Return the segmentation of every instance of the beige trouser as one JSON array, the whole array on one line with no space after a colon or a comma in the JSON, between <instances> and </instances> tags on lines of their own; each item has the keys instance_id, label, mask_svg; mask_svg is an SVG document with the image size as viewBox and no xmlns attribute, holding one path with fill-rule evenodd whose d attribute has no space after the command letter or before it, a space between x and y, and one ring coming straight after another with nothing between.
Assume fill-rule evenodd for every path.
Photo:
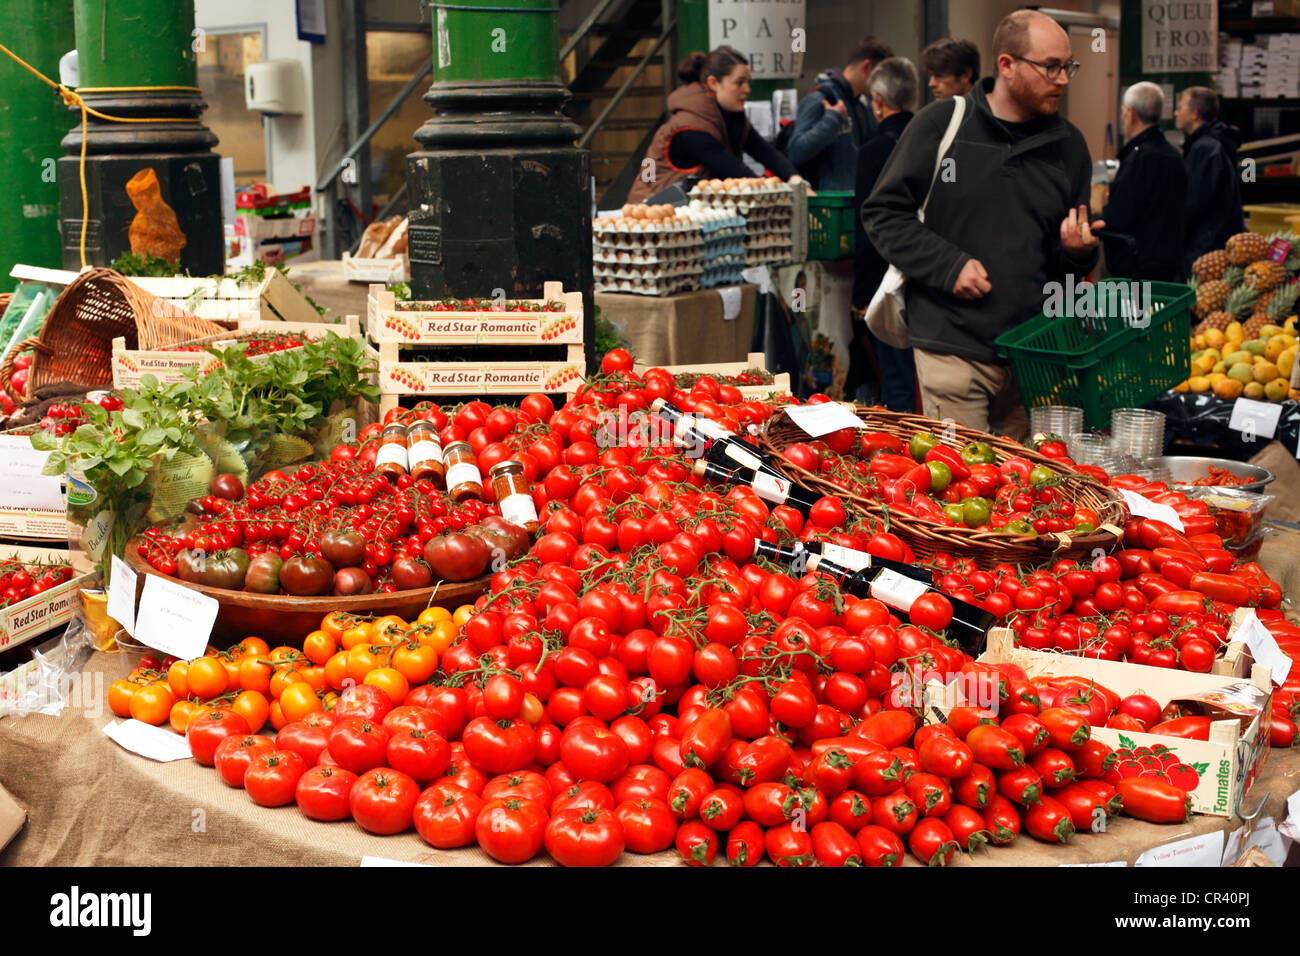
<instances>
[{"instance_id":1,"label":"beige trouser","mask_svg":"<svg viewBox=\"0 0 1300 956\"><path fill-rule=\"evenodd\" d=\"M981 431L1022 440L1028 435L1029 424L1016 383L1009 366L978 362L959 356L929 352L915 347L914 354L924 416L939 419L951 418L959 424Z\"/></svg>"}]
</instances>

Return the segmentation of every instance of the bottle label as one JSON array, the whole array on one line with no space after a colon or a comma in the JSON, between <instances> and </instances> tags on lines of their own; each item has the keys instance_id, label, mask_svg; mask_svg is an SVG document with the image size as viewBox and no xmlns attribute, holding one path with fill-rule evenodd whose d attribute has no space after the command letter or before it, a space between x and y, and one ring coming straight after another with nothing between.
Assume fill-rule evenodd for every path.
<instances>
[{"instance_id":1,"label":"bottle label","mask_svg":"<svg viewBox=\"0 0 1300 956\"><path fill-rule=\"evenodd\" d=\"M872 566L872 558L869 554L826 542L821 542L821 553L827 560L853 571L860 571Z\"/></svg>"},{"instance_id":2,"label":"bottle label","mask_svg":"<svg viewBox=\"0 0 1300 956\"><path fill-rule=\"evenodd\" d=\"M782 504L788 500L792 485L790 481L773 476L763 472L757 472L753 478L752 486L757 495L762 499L771 503Z\"/></svg>"},{"instance_id":3,"label":"bottle label","mask_svg":"<svg viewBox=\"0 0 1300 956\"><path fill-rule=\"evenodd\" d=\"M378 470L382 466L388 464L396 464L406 470L408 466L408 452L406 446L397 442L382 444L375 458L375 469Z\"/></svg>"},{"instance_id":4,"label":"bottle label","mask_svg":"<svg viewBox=\"0 0 1300 956\"><path fill-rule=\"evenodd\" d=\"M870 597L880 601L893 608L907 612L915 601L930 589L925 583L909 578L889 569L882 569L873 580L870 587Z\"/></svg>"},{"instance_id":5,"label":"bottle label","mask_svg":"<svg viewBox=\"0 0 1300 956\"><path fill-rule=\"evenodd\" d=\"M531 496L520 493L514 493L498 502L501 517L513 524L523 527L539 522L534 500Z\"/></svg>"},{"instance_id":6,"label":"bottle label","mask_svg":"<svg viewBox=\"0 0 1300 956\"><path fill-rule=\"evenodd\" d=\"M729 443L724 443L722 447L726 456L744 467L749 468L761 473L763 463L759 457L748 451L744 447Z\"/></svg>"},{"instance_id":7,"label":"bottle label","mask_svg":"<svg viewBox=\"0 0 1300 956\"><path fill-rule=\"evenodd\" d=\"M458 462L448 467L445 474L445 485L449 490L461 484L467 483L482 486L481 474L476 464L465 462Z\"/></svg>"},{"instance_id":8,"label":"bottle label","mask_svg":"<svg viewBox=\"0 0 1300 956\"><path fill-rule=\"evenodd\" d=\"M429 461L442 462L442 448L438 442L426 439L417 441L410 445L408 455L409 461L413 464Z\"/></svg>"},{"instance_id":9,"label":"bottle label","mask_svg":"<svg viewBox=\"0 0 1300 956\"><path fill-rule=\"evenodd\" d=\"M693 428L708 439L719 439L732 436L734 434L710 419L693 415L683 415L676 426L679 430L688 427Z\"/></svg>"}]
</instances>

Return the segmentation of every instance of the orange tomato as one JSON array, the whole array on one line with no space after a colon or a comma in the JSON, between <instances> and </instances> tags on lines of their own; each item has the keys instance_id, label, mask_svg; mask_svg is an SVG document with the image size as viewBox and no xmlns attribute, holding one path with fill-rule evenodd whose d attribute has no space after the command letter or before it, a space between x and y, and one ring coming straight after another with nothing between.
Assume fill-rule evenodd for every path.
<instances>
[{"instance_id":1,"label":"orange tomato","mask_svg":"<svg viewBox=\"0 0 1300 956\"><path fill-rule=\"evenodd\" d=\"M347 667L350 651L340 650L331 656L324 666L326 681L328 685L336 690L342 690L345 686L344 682L347 678Z\"/></svg>"},{"instance_id":2,"label":"orange tomato","mask_svg":"<svg viewBox=\"0 0 1300 956\"><path fill-rule=\"evenodd\" d=\"M406 641L394 650L391 661L392 667L402 674L410 684L419 684L428 680L436 670L438 661L438 653L430 646L418 642Z\"/></svg>"},{"instance_id":3,"label":"orange tomato","mask_svg":"<svg viewBox=\"0 0 1300 956\"><path fill-rule=\"evenodd\" d=\"M276 667L292 667L296 669L299 665L305 666L309 663L302 651L286 645L282 645L270 650L268 658Z\"/></svg>"},{"instance_id":4,"label":"orange tomato","mask_svg":"<svg viewBox=\"0 0 1300 956\"><path fill-rule=\"evenodd\" d=\"M349 650L358 644L369 643L374 635L374 629L373 622L363 622L355 625L344 631L340 637L340 644L344 650Z\"/></svg>"},{"instance_id":5,"label":"orange tomato","mask_svg":"<svg viewBox=\"0 0 1300 956\"><path fill-rule=\"evenodd\" d=\"M400 630L405 630L409 626L405 620L399 616L390 614L381 617L374 622L374 630L376 634L381 634L390 628L394 628Z\"/></svg>"},{"instance_id":6,"label":"orange tomato","mask_svg":"<svg viewBox=\"0 0 1300 956\"><path fill-rule=\"evenodd\" d=\"M412 634L419 642L432 648L437 654L441 658L454 643L458 635L458 628L451 620L444 620L418 629Z\"/></svg>"},{"instance_id":7,"label":"orange tomato","mask_svg":"<svg viewBox=\"0 0 1300 956\"><path fill-rule=\"evenodd\" d=\"M215 697L225 692L230 682L229 674L220 660L205 656L190 662L187 673L187 677L190 693L204 699Z\"/></svg>"},{"instance_id":8,"label":"orange tomato","mask_svg":"<svg viewBox=\"0 0 1300 956\"><path fill-rule=\"evenodd\" d=\"M279 698L278 705L286 721L292 721L299 720L311 713L323 710L323 705L314 688L309 684L303 681L299 681L286 688Z\"/></svg>"},{"instance_id":9,"label":"orange tomato","mask_svg":"<svg viewBox=\"0 0 1300 956\"><path fill-rule=\"evenodd\" d=\"M250 657L241 660L238 686L247 691L255 691L264 695L268 693L273 671L272 666L263 662L259 659Z\"/></svg>"},{"instance_id":10,"label":"orange tomato","mask_svg":"<svg viewBox=\"0 0 1300 956\"><path fill-rule=\"evenodd\" d=\"M530 724L537 725L545 714L545 707L534 693L528 692L524 696L519 715L521 719Z\"/></svg>"},{"instance_id":11,"label":"orange tomato","mask_svg":"<svg viewBox=\"0 0 1300 956\"><path fill-rule=\"evenodd\" d=\"M269 705L266 697L260 692L253 690L244 690L234 698L231 710L243 717L248 724L250 733L257 734L264 725L269 715Z\"/></svg>"},{"instance_id":12,"label":"orange tomato","mask_svg":"<svg viewBox=\"0 0 1300 956\"><path fill-rule=\"evenodd\" d=\"M382 648L376 645L355 645L348 653L346 676L356 683L361 683L371 671L386 664L387 660Z\"/></svg>"},{"instance_id":13,"label":"orange tomato","mask_svg":"<svg viewBox=\"0 0 1300 956\"><path fill-rule=\"evenodd\" d=\"M110 708L115 715L121 717L130 717L130 701L141 686L126 679L117 679L110 685L108 693L108 703Z\"/></svg>"},{"instance_id":14,"label":"orange tomato","mask_svg":"<svg viewBox=\"0 0 1300 956\"><path fill-rule=\"evenodd\" d=\"M330 634L323 630L317 630L307 635L304 639L303 650L307 657L313 664L322 665L337 651L338 647L335 636Z\"/></svg>"},{"instance_id":15,"label":"orange tomato","mask_svg":"<svg viewBox=\"0 0 1300 956\"><path fill-rule=\"evenodd\" d=\"M247 657L265 657L269 650L269 645L264 639L254 636L249 636L240 642L243 649L243 654Z\"/></svg>"},{"instance_id":16,"label":"orange tomato","mask_svg":"<svg viewBox=\"0 0 1300 956\"><path fill-rule=\"evenodd\" d=\"M276 671L271 678L269 684L269 691L272 699L279 699L286 688L295 683L301 682L302 679L297 671L285 669Z\"/></svg>"},{"instance_id":17,"label":"orange tomato","mask_svg":"<svg viewBox=\"0 0 1300 956\"><path fill-rule=\"evenodd\" d=\"M277 700L269 705L268 718L271 724L272 728L278 732L281 729L289 722L283 713L280 705Z\"/></svg>"},{"instance_id":18,"label":"orange tomato","mask_svg":"<svg viewBox=\"0 0 1300 956\"><path fill-rule=\"evenodd\" d=\"M294 672L298 676L300 680L309 684L315 689L319 691L325 689L327 685L324 666L314 665Z\"/></svg>"},{"instance_id":19,"label":"orange tomato","mask_svg":"<svg viewBox=\"0 0 1300 956\"><path fill-rule=\"evenodd\" d=\"M466 622L474 613L474 608L472 604L466 604L458 607L452 616L452 620L458 628L463 627Z\"/></svg>"},{"instance_id":20,"label":"orange tomato","mask_svg":"<svg viewBox=\"0 0 1300 956\"><path fill-rule=\"evenodd\" d=\"M436 606L427 608L420 613L417 619L417 623L422 626L427 626L436 624L445 621L451 622L452 618L452 614L446 608Z\"/></svg>"},{"instance_id":21,"label":"orange tomato","mask_svg":"<svg viewBox=\"0 0 1300 956\"><path fill-rule=\"evenodd\" d=\"M197 704L188 700L180 699L174 703L169 714L169 722L172 729L178 733L184 734L191 718L198 708Z\"/></svg>"},{"instance_id":22,"label":"orange tomato","mask_svg":"<svg viewBox=\"0 0 1300 956\"><path fill-rule=\"evenodd\" d=\"M320 629L336 641L340 639L344 632L358 623L358 619L354 616L342 611L333 611L326 615L321 622Z\"/></svg>"},{"instance_id":23,"label":"orange tomato","mask_svg":"<svg viewBox=\"0 0 1300 956\"><path fill-rule=\"evenodd\" d=\"M401 705L410 689L410 685L407 679L396 669L392 667L380 667L366 674L363 682L368 685L378 687L384 691L393 703L394 707Z\"/></svg>"},{"instance_id":24,"label":"orange tomato","mask_svg":"<svg viewBox=\"0 0 1300 956\"><path fill-rule=\"evenodd\" d=\"M155 726L160 725L168 720L175 699L167 683L151 683L140 688L132 695L129 705L129 713L132 718Z\"/></svg>"},{"instance_id":25,"label":"orange tomato","mask_svg":"<svg viewBox=\"0 0 1300 956\"><path fill-rule=\"evenodd\" d=\"M227 687L238 687L240 679L240 667L242 662L242 658L233 655L228 657L224 656L218 657L217 659L225 670L227 675Z\"/></svg>"},{"instance_id":26,"label":"orange tomato","mask_svg":"<svg viewBox=\"0 0 1300 956\"><path fill-rule=\"evenodd\" d=\"M178 700L188 697L190 693L188 678L188 663L183 661L177 661L168 669L167 678L169 686L173 694Z\"/></svg>"},{"instance_id":27,"label":"orange tomato","mask_svg":"<svg viewBox=\"0 0 1300 956\"><path fill-rule=\"evenodd\" d=\"M337 692L329 691L323 695L321 699L323 708L326 712L333 710L340 696Z\"/></svg>"}]
</instances>

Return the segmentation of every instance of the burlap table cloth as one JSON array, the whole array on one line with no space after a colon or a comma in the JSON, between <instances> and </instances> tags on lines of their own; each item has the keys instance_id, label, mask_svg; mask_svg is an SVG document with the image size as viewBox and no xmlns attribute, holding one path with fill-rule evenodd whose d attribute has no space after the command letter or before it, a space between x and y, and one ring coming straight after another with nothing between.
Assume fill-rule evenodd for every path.
<instances>
[{"instance_id":1,"label":"burlap table cloth","mask_svg":"<svg viewBox=\"0 0 1300 956\"><path fill-rule=\"evenodd\" d=\"M426 845L414 832L388 837L370 836L352 822L322 823L308 820L293 806L271 809L256 806L243 791L227 787L213 770L188 760L160 763L127 752L100 732L112 717L105 707L97 714L69 705L60 716L33 715L0 720L0 781L28 811L28 823L0 855L0 865L206 865L357 866L364 855L439 865L479 866L493 863L478 847L443 852ZM1024 835L1012 846L962 858L962 866L1052 866L1064 863L1133 861L1145 850L1183 837L1239 827L1238 819L1197 815L1186 825L1159 826L1125 818L1115 819L1106 835L1080 835L1067 847L1048 846ZM1265 791L1271 791L1260 817L1285 818L1285 799L1300 786L1300 752L1274 750L1246 802L1251 811ZM118 661L111 655L96 653L85 670L93 686L119 677ZM625 852L619 864L633 866L684 865L673 852L645 856ZM531 865L549 865L543 853Z\"/></svg>"},{"instance_id":2,"label":"burlap table cloth","mask_svg":"<svg viewBox=\"0 0 1300 956\"><path fill-rule=\"evenodd\" d=\"M739 313L735 319L725 320L722 297L717 290L707 290L662 297L597 292L594 299L603 317L618 326L638 362L644 365L669 365L742 362L748 355L753 327L757 287L751 284L740 285L741 297Z\"/></svg>"}]
</instances>

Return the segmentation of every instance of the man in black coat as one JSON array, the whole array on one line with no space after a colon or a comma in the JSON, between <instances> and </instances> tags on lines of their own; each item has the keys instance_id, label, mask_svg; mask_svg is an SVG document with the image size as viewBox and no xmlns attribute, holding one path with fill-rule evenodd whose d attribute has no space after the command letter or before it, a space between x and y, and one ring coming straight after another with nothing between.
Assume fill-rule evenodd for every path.
<instances>
[{"instance_id":1,"label":"man in black coat","mask_svg":"<svg viewBox=\"0 0 1300 956\"><path fill-rule=\"evenodd\" d=\"M1175 115L1176 126L1186 134L1183 150L1187 184L1184 261L1184 275L1190 275L1192 263L1204 253L1224 247L1228 238L1245 230L1240 189L1240 171L1237 164L1237 150L1240 145L1240 132L1219 120L1219 98L1215 91L1206 87L1191 87L1181 93Z\"/></svg>"},{"instance_id":2,"label":"man in black coat","mask_svg":"<svg viewBox=\"0 0 1300 956\"><path fill-rule=\"evenodd\" d=\"M1119 154L1120 166L1111 187L1102 217L1111 231L1134 238L1133 246L1110 237L1103 241L1107 266L1112 277L1175 282L1183 270L1184 208L1187 198L1187 176L1180 152L1167 142L1158 124L1163 111L1164 97L1159 86L1148 81L1131 85L1124 94L1121 117L1125 143Z\"/></svg>"},{"instance_id":3,"label":"man in black coat","mask_svg":"<svg viewBox=\"0 0 1300 956\"><path fill-rule=\"evenodd\" d=\"M1082 134L1058 114L1059 100L1080 64L1071 55L1068 35L1055 21L1038 11L1020 10L1006 16L994 34L995 77L980 80L966 97L966 112L936 180L934 176L938 146L954 110L954 100L941 100L924 107L905 129L861 212L867 234L881 256L907 275L907 318L925 415L953 420L976 429L1026 437L1029 421L1008 365L998 357L994 339L1043 310L1051 289L1060 289L1071 274L1077 284L1096 264L1100 245L1092 231L1106 225L1088 217L1092 163ZM934 186L923 223L916 217L934 178Z\"/></svg>"},{"instance_id":4,"label":"man in black coat","mask_svg":"<svg viewBox=\"0 0 1300 956\"><path fill-rule=\"evenodd\" d=\"M855 188L855 208L860 210L869 195L904 129L912 117L919 93L919 76L915 66L906 58L894 57L880 62L873 72L869 85L871 108L879 124L877 133L858 151ZM849 398L867 377L867 347L874 346L881 378L879 400L892 411L916 412L915 367L910 349L899 349L874 339L862 320L854 324L855 342L845 391ZM888 264L871 244L859 214L855 219L854 279L852 301L856 317L862 315L887 271Z\"/></svg>"}]
</instances>

